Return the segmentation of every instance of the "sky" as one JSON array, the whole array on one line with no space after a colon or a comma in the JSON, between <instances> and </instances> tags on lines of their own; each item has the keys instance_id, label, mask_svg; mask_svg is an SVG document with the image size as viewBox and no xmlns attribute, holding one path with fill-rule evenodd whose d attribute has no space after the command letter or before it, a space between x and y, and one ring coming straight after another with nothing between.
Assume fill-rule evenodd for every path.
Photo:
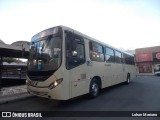
<instances>
[{"instance_id":1,"label":"sky","mask_svg":"<svg viewBox=\"0 0 160 120\"><path fill-rule=\"evenodd\" d=\"M22 40L26 41L30 41L32 36L45 29L59 25L62 25L70 27L78 31L117 48L127 50L131 50L137 48L156 46L160 45L160 0L0 0L0 39L4 41L6 44L10 44L16 41L20 41Z\"/></svg>"}]
</instances>

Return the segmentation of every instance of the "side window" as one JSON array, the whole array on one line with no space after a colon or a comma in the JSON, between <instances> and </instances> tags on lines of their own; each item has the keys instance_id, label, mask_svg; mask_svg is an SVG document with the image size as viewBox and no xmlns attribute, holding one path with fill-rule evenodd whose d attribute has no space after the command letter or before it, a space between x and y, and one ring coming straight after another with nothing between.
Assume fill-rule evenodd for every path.
<instances>
[{"instance_id":1,"label":"side window","mask_svg":"<svg viewBox=\"0 0 160 120\"><path fill-rule=\"evenodd\" d=\"M129 56L126 54L124 54L124 58L125 64L129 64Z\"/></svg>"},{"instance_id":2,"label":"side window","mask_svg":"<svg viewBox=\"0 0 160 120\"><path fill-rule=\"evenodd\" d=\"M134 57L126 54L124 54L124 60L125 64L135 65Z\"/></svg>"},{"instance_id":3,"label":"side window","mask_svg":"<svg viewBox=\"0 0 160 120\"><path fill-rule=\"evenodd\" d=\"M132 65L135 65L135 57L131 57L132 61Z\"/></svg>"},{"instance_id":4,"label":"side window","mask_svg":"<svg viewBox=\"0 0 160 120\"><path fill-rule=\"evenodd\" d=\"M94 42L90 42L90 56L91 60L95 61L102 62L104 61L104 57L103 46L99 44Z\"/></svg>"},{"instance_id":5,"label":"side window","mask_svg":"<svg viewBox=\"0 0 160 120\"><path fill-rule=\"evenodd\" d=\"M76 46L77 58L81 59L85 59L84 48L84 44L76 43Z\"/></svg>"},{"instance_id":6,"label":"side window","mask_svg":"<svg viewBox=\"0 0 160 120\"><path fill-rule=\"evenodd\" d=\"M124 59L124 63L127 64L129 64L129 60L127 56L127 54L123 54Z\"/></svg>"},{"instance_id":7,"label":"side window","mask_svg":"<svg viewBox=\"0 0 160 120\"><path fill-rule=\"evenodd\" d=\"M115 51L115 62L118 63L122 63L122 53L117 51Z\"/></svg>"},{"instance_id":8,"label":"side window","mask_svg":"<svg viewBox=\"0 0 160 120\"><path fill-rule=\"evenodd\" d=\"M133 56L129 56L129 64L131 65L135 65L134 58Z\"/></svg>"},{"instance_id":9,"label":"side window","mask_svg":"<svg viewBox=\"0 0 160 120\"><path fill-rule=\"evenodd\" d=\"M115 62L114 50L107 47L106 46L105 52L106 62Z\"/></svg>"},{"instance_id":10,"label":"side window","mask_svg":"<svg viewBox=\"0 0 160 120\"><path fill-rule=\"evenodd\" d=\"M67 69L71 69L80 65L84 64L85 62L85 53L84 42L83 38L70 32L71 33L67 33L66 36L66 67Z\"/></svg>"}]
</instances>

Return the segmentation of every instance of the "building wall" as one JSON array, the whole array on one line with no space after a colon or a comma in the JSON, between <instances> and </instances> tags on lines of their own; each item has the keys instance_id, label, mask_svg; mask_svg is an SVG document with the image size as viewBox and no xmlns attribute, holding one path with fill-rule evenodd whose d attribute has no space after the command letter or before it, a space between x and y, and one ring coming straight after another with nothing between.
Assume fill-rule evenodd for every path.
<instances>
[{"instance_id":1,"label":"building wall","mask_svg":"<svg viewBox=\"0 0 160 120\"><path fill-rule=\"evenodd\" d=\"M140 48L136 49L136 54L146 53L159 52L160 52L160 46L156 46L152 47Z\"/></svg>"},{"instance_id":2,"label":"building wall","mask_svg":"<svg viewBox=\"0 0 160 120\"><path fill-rule=\"evenodd\" d=\"M155 47L139 48L135 50L136 56L136 62L138 69L138 75L155 75L155 73L157 74L159 70L160 73L160 46L155 46Z\"/></svg>"}]
</instances>

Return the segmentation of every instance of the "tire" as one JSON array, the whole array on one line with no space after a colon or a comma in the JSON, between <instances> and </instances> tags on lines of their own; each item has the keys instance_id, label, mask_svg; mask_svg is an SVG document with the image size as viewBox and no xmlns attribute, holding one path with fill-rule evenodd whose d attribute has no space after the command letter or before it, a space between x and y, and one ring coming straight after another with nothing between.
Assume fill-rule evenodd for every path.
<instances>
[{"instance_id":1,"label":"tire","mask_svg":"<svg viewBox=\"0 0 160 120\"><path fill-rule=\"evenodd\" d=\"M128 73L126 81L127 86L129 83L130 85L130 75Z\"/></svg>"},{"instance_id":2,"label":"tire","mask_svg":"<svg viewBox=\"0 0 160 120\"><path fill-rule=\"evenodd\" d=\"M94 78L94 80L93 78L90 84L89 96L90 98L94 98L98 96L100 89L100 87L98 83L98 80Z\"/></svg>"}]
</instances>

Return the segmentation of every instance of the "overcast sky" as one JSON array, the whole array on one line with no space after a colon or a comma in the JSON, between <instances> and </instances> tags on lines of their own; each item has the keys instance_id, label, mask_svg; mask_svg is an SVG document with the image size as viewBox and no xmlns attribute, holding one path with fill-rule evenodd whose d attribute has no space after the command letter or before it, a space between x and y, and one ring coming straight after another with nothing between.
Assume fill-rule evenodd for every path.
<instances>
[{"instance_id":1,"label":"overcast sky","mask_svg":"<svg viewBox=\"0 0 160 120\"><path fill-rule=\"evenodd\" d=\"M32 36L37 33L45 29L55 26L60 25L64 25L72 28L92 37L111 45L118 48L122 48L126 50L145 47L156 46L160 46L160 0L0 0L0 39L4 41L5 43L10 44L16 41L23 40L30 41Z\"/></svg>"}]
</instances>

